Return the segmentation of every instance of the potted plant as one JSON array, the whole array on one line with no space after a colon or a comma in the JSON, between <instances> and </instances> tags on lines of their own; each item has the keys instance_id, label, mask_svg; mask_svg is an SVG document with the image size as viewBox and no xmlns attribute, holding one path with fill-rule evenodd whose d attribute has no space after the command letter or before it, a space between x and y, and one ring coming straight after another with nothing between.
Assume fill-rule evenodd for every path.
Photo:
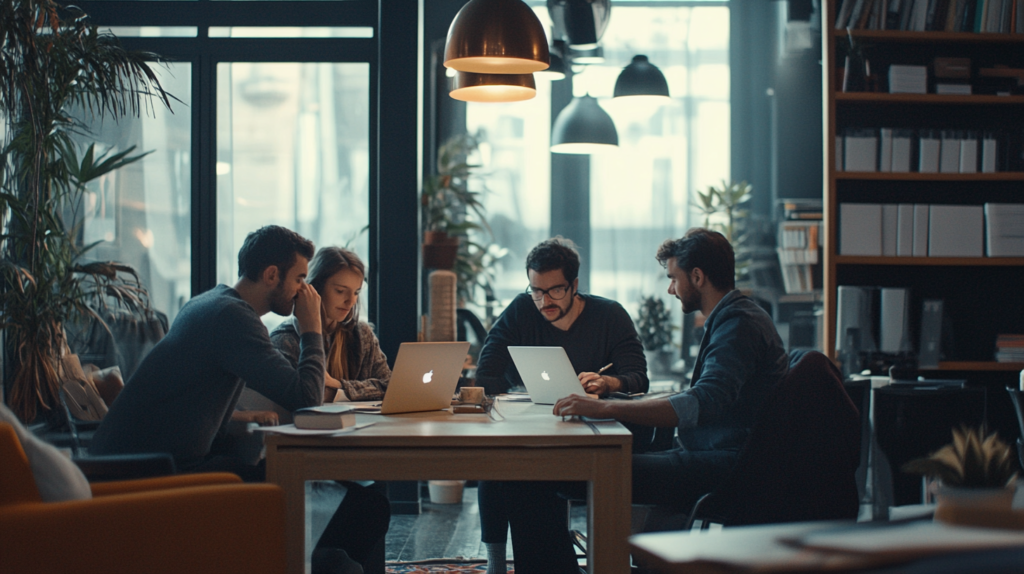
<instances>
[{"instance_id":1,"label":"potted plant","mask_svg":"<svg viewBox=\"0 0 1024 574\"><path fill-rule=\"evenodd\" d=\"M79 237L85 183L142 158L130 149L114 153L97 154L93 145L81 152L75 138L89 133L79 114L116 118L139 113L153 98L169 108L172 97L164 91L147 61L157 59L153 54L125 50L111 33L99 33L78 8L62 6L50 0L14 0L0 4L0 112L3 116L5 137L0 154L0 216L6 224L0 238L0 325L5 337L6 401L24 422L61 420L58 391L60 362L66 348L65 323L87 316L101 320L89 303L112 301L133 311L149 308L145 291L129 268L110 262L85 262L82 257L92 245L81 245Z\"/></svg>"},{"instance_id":2,"label":"potted plant","mask_svg":"<svg viewBox=\"0 0 1024 574\"><path fill-rule=\"evenodd\" d=\"M653 376L663 376L670 373L672 360L671 341L672 332L675 327L671 321L671 313L662 298L654 296L645 296L641 298L638 318L636 322L637 331L646 355L648 368Z\"/></svg>"},{"instance_id":3,"label":"potted plant","mask_svg":"<svg viewBox=\"0 0 1024 574\"><path fill-rule=\"evenodd\" d=\"M962 427L953 431L953 441L927 457L910 461L903 466L904 472L921 474L935 481L933 485L937 503L936 513L938 517L946 507L970 506L974 508L1009 509L1015 492L1017 471L1011 448L994 433L986 436L983 429Z\"/></svg>"},{"instance_id":4,"label":"potted plant","mask_svg":"<svg viewBox=\"0 0 1024 574\"><path fill-rule=\"evenodd\" d=\"M461 238L466 237L469 231L485 227L483 207L478 198L479 193L469 190L469 182L474 166L468 163L467 159L478 147L478 139L472 134L462 134L451 137L438 150L437 173L425 179L421 199L424 235L423 248L424 267L438 269L453 269Z\"/></svg>"},{"instance_id":5,"label":"potted plant","mask_svg":"<svg viewBox=\"0 0 1024 574\"><path fill-rule=\"evenodd\" d=\"M732 245L735 255L736 280L742 279L746 276L750 263L750 255L747 245L748 234L745 233L745 225L748 211L741 206L752 198L753 186L744 181L728 183L723 180L720 187L710 186L706 192L696 191L696 197L692 204L703 216L703 227L721 232Z\"/></svg>"}]
</instances>

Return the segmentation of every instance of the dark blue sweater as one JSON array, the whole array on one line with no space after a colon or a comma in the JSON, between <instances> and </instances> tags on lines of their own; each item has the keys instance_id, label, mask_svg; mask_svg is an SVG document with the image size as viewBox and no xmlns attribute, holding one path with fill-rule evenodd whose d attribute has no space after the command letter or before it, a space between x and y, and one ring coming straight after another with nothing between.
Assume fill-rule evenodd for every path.
<instances>
[{"instance_id":1,"label":"dark blue sweater","mask_svg":"<svg viewBox=\"0 0 1024 574\"><path fill-rule=\"evenodd\" d=\"M488 394L498 394L523 384L507 349L510 346L559 346L564 348L576 372L595 372L608 363L615 364L605 373L622 380L625 393L647 392L649 386L645 356L631 318L621 305L614 301L591 295L580 295L584 301L584 309L566 332L556 328L542 316L529 295L520 293L507 307L490 331L480 354L476 376L478 385L483 386Z\"/></svg>"},{"instance_id":2,"label":"dark blue sweater","mask_svg":"<svg viewBox=\"0 0 1024 574\"><path fill-rule=\"evenodd\" d=\"M90 453L99 455L151 452L169 452L180 467L186 468L202 461L210 452L214 438L229 419L245 384L289 410L320 404L323 396L324 374L324 354L321 334L307 333L301 337L301 353L297 369L272 345L266 328L255 311L232 287L219 286L190 300L181 310L168 333L145 358L116 399L98 429L89 447Z\"/></svg>"}]
</instances>

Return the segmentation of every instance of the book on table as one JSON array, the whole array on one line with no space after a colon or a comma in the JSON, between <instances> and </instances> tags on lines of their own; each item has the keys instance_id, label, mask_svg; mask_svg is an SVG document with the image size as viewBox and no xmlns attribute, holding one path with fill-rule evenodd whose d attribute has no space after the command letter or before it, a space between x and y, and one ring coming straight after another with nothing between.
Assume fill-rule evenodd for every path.
<instances>
[{"instance_id":1,"label":"book on table","mask_svg":"<svg viewBox=\"0 0 1024 574\"><path fill-rule=\"evenodd\" d=\"M349 406L335 403L326 405L298 409L294 413L294 425L301 429L342 429L356 425L356 410Z\"/></svg>"}]
</instances>

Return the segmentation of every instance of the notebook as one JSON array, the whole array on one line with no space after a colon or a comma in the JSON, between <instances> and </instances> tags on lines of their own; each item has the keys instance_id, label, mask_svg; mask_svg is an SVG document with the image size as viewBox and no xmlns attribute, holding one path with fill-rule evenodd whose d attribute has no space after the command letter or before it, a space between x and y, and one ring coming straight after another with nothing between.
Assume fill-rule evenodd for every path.
<instances>
[{"instance_id":1,"label":"notebook","mask_svg":"<svg viewBox=\"0 0 1024 574\"><path fill-rule=\"evenodd\" d=\"M507 348L534 404L552 404L569 395L586 395L574 368L562 347L541 347L511 346Z\"/></svg>"},{"instance_id":2,"label":"notebook","mask_svg":"<svg viewBox=\"0 0 1024 574\"><path fill-rule=\"evenodd\" d=\"M449 408L461 374L470 342L426 342L422 343L401 343L392 374L382 402L379 407L361 406L354 407L360 412L378 412L382 414L391 414L438 410Z\"/></svg>"}]
</instances>

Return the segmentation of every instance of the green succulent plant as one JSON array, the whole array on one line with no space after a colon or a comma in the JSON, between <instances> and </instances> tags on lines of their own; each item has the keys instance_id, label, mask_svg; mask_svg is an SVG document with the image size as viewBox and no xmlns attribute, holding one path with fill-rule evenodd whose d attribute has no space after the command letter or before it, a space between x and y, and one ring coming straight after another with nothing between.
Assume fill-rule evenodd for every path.
<instances>
[{"instance_id":1,"label":"green succulent plant","mask_svg":"<svg viewBox=\"0 0 1024 574\"><path fill-rule=\"evenodd\" d=\"M983 428L974 428L962 427L953 431L953 442L941 448L927 457L913 460L905 464L902 468L904 472L921 474L933 479L937 479L947 486L982 488L1002 488L1015 481L1017 476L1016 463L1012 455L1012 449L994 433L986 436Z\"/></svg>"},{"instance_id":2,"label":"green succulent plant","mask_svg":"<svg viewBox=\"0 0 1024 574\"><path fill-rule=\"evenodd\" d=\"M671 335L675 327L671 320L671 313L662 298L654 296L645 296L641 300L636 326L638 335L645 350L654 351L663 350L671 344Z\"/></svg>"}]
</instances>

